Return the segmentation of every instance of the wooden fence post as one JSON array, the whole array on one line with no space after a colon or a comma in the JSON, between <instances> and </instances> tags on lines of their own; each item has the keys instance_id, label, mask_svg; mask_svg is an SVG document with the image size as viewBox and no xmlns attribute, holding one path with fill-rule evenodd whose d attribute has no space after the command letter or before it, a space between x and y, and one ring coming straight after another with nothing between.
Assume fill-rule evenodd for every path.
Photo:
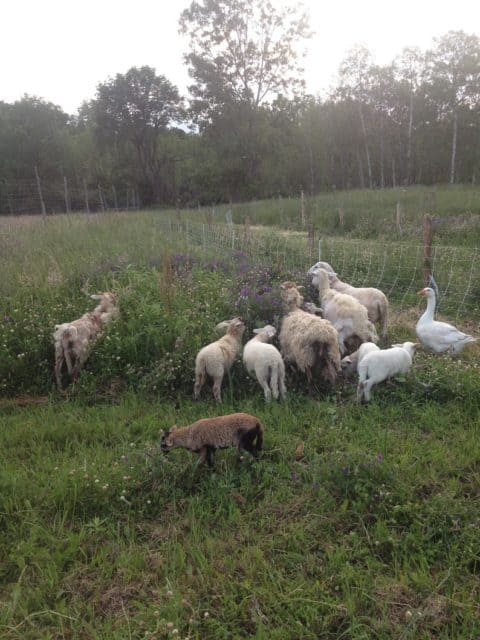
<instances>
[{"instance_id":1,"label":"wooden fence post","mask_svg":"<svg viewBox=\"0 0 480 640\"><path fill-rule=\"evenodd\" d=\"M308 226L308 250L309 260L312 261L314 253L315 245L315 232L314 225L315 224L311 223Z\"/></svg>"},{"instance_id":2,"label":"wooden fence post","mask_svg":"<svg viewBox=\"0 0 480 640\"><path fill-rule=\"evenodd\" d=\"M42 216L42 217L45 223L46 220L46 209L42 194L40 178L38 172L36 164L34 168L36 178L38 194L39 196L41 206Z\"/></svg>"},{"instance_id":3,"label":"wooden fence post","mask_svg":"<svg viewBox=\"0 0 480 640\"><path fill-rule=\"evenodd\" d=\"M118 211L118 206L117 195L115 185L112 185L112 190L114 202L114 208L117 213Z\"/></svg>"},{"instance_id":4,"label":"wooden fence post","mask_svg":"<svg viewBox=\"0 0 480 640\"><path fill-rule=\"evenodd\" d=\"M398 234L402 234L401 223L401 206L400 202L397 202L396 207L396 226Z\"/></svg>"},{"instance_id":5,"label":"wooden fence post","mask_svg":"<svg viewBox=\"0 0 480 640\"><path fill-rule=\"evenodd\" d=\"M423 235L424 235L423 241L424 247L424 278L425 286L428 286L432 275L432 221L431 216L425 214L424 219Z\"/></svg>"},{"instance_id":6,"label":"wooden fence post","mask_svg":"<svg viewBox=\"0 0 480 640\"><path fill-rule=\"evenodd\" d=\"M64 197L65 203L66 213L69 214L71 213L71 209L69 200L68 187L67 178L64 174L63 178L64 186Z\"/></svg>"},{"instance_id":7,"label":"wooden fence post","mask_svg":"<svg viewBox=\"0 0 480 640\"><path fill-rule=\"evenodd\" d=\"M85 201L86 213L89 214L90 212L89 203L88 190L87 185L85 179L83 179L83 183L84 197Z\"/></svg>"},{"instance_id":8,"label":"wooden fence post","mask_svg":"<svg viewBox=\"0 0 480 640\"><path fill-rule=\"evenodd\" d=\"M301 194L301 223L303 229L305 226L305 201L304 192L302 189Z\"/></svg>"},{"instance_id":9,"label":"wooden fence post","mask_svg":"<svg viewBox=\"0 0 480 640\"><path fill-rule=\"evenodd\" d=\"M98 186L98 195L99 193L100 206L103 213L105 211L105 207L103 198L102 193L102 189L99 183Z\"/></svg>"},{"instance_id":10,"label":"wooden fence post","mask_svg":"<svg viewBox=\"0 0 480 640\"><path fill-rule=\"evenodd\" d=\"M344 228L344 210L342 206L338 208L338 212L339 224L342 229Z\"/></svg>"}]
</instances>

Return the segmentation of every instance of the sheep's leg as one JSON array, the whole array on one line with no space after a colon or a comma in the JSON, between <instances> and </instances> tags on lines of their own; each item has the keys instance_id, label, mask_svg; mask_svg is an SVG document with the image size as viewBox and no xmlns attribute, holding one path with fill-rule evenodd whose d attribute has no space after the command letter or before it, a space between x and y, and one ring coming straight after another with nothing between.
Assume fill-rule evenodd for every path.
<instances>
[{"instance_id":1,"label":"sheep's leg","mask_svg":"<svg viewBox=\"0 0 480 640\"><path fill-rule=\"evenodd\" d=\"M79 375L80 371L83 367L88 358L88 353L84 353L76 356L76 360L72 370L72 378L75 382L76 381Z\"/></svg>"},{"instance_id":2,"label":"sheep's leg","mask_svg":"<svg viewBox=\"0 0 480 640\"><path fill-rule=\"evenodd\" d=\"M200 458L199 460L200 464L207 462L208 452L208 447L206 446L199 448L198 453Z\"/></svg>"},{"instance_id":3,"label":"sheep's leg","mask_svg":"<svg viewBox=\"0 0 480 640\"><path fill-rule=\"evenodd\" d=\"M374 384L375 384L372 378L368 378L363 384L363 394L365 402L369 402L371 399L371 390Z\"/></svg>"},{"instance_id":4,"label":"sheep's leg","mask_svg":"<svg viewBox=\"0 0 480 640\"><path fill-rule=\"evenodd\" d=\"M214 378L213 387L213 391L214 399L218 402L222 403L221 392L221 388L222 380L223 376L215 376Z\"/></svg>"},{"instance_id":5,"label":"sheep's leg","mask_svg":"<svg viewBox=\"0 0 480 640\"><path fill-rule=\"evenodd\" d=\"M280 372L279 379L280 395L283 401L284 400L285 400L287 393L287 391L285 383L284 372Z\"/></svg>"},{"instance_id":6,"label":"sheep's leg","mask_svg":"<svg viewBox=\"0 0 480 640\"><path fill-rule=\"evenodd\" d=\"M213 469L214 463L214 448L212 447L207 446L206 449L206 461L209 467Z\"/></svg>"},{"instance_id":7,"label":"sheep's leg","mask_svg":"<svg viewBox=\"0 0 480 640\"><path fill-rule=\"evenodd\" d=\"M194 387L194 400L198 400L200 396L201 390L205 382L205 374L199 373L201 374L196 374L196 377Z\"/></svg>"},{"instance_id":8,"label":"sheep's leg","mask_svg":"<svg viewBox=\"0 0 480 640\"><path fill-rule=\"evenodd\" d=\"M55 344L55 373L57 386L59 390L62 390L62 379L61 372L64 360L65 361L63 348L61 344Z\"/></svg>"},{"instance_id":9,"label":"sheep's leg","mask_svg":"<svg viewBox=\"0 0 480 640\"><path fill-rule=\"evenodd\" d=\"M359 381L357 387L357 392L356 396L357 402L361 403L363 399L364 383Z\"/></svg>"},{"instance_id":10,"label":"sheep's leg","mask_svg":"<svg viewBox=\"0 0 480 640\"><path fill-rule=\"evenodd\" d=\"M279 394L279 378L278 365L274 365L271 369L270 382L271 394L275 400L278 400ZM266 399L268 401L266 396L265 400Z\"/></svg>"},{"instance_id":11,"label":"sheep's leg","mask_svg":"<svg viewBox=\"0 0 480 640\"><path fill-rule=\"evenodd\" d=\"M69 349L68 346L64 349L64 355L67 367L68 373L72 377L73 373L74 366L72 362L71 354Z\"/></svg>"}]
</instances>

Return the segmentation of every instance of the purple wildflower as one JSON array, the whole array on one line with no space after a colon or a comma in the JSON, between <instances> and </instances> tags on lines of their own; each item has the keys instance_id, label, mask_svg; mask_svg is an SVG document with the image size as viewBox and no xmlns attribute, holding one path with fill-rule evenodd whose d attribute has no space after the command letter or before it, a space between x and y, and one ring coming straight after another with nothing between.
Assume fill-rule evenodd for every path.
<instances>
[{"instance_id":1,"label":"purple wildflower","mask_svg":"<svg viewBox=\"0 0 480 640\"><path fill-rule=\"evenodd\" d=\"M380 451L378 454L377 452L376 459L379 464L380 463L384 460L384 456Z\"/></svg>"},{"instance_id":2,"label":"purple wildflower","mask_svg":"<svg viewBox=\"0 0 480 640\"><path fill-rule=\"evenodd\" d=\"M12 320L10 316L9 315L5 315L3 318L4 322L10 322Z\"/></svg>"},{"instance_id":3,"label":"purple wildflower","mask_svg":"<svg viewBox=\"0 0 480 640\"><path fill-rule=\"evenodd\" d=\"M124 455L122 456L121 457L122 462L127 463L129 458L127 457L129 456Z\"/></svg>"}]
</instances>

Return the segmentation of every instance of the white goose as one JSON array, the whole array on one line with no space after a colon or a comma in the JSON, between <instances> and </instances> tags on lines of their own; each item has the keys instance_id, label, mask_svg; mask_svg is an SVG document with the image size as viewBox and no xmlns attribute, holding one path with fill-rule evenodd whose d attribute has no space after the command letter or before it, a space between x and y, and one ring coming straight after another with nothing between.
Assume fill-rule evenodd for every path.
<instances>
[{"instance_id":1,"label":"white goose","mask_svg":"<svg viewBox=\"0 0 480 640\"><path fill-rule=\"evenodd\" d=\"M473 337L460 331L453 326L445 322L434 321L434 314L436 303L435 291L431 287L426 287L417 293L427 298L427 309L420 318L416 326L416 333L418 338L423 345L437 353L449 351L451 353L459 353L468 343L477 341Z\"/></svg>"}]
</instances>

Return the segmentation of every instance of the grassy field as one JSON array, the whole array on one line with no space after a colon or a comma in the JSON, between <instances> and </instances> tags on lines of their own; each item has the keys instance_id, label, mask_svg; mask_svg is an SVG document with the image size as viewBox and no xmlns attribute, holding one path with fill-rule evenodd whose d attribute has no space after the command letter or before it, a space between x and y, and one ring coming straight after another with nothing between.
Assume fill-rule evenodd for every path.
<instances>
[{"instance_id":1,"label":"grassy field","mask_svg":"<svg viewBox=\"0 0 480 640\"><path fill-rule=\"evenodd\" d=\"M430 187L419 186L406 188L375 190L356 190L322 193L312 197L305 196L304 206L306 223L312 222L321 236L341 236L350 238L404 240L416 243L422 236L423 216L427 214L440 218L435 230L437 244L478 247L480 243L480 186L458 185L453 186L439 185ZM274 225L289 229L302 229L301 205L300 197L294 198L277 197L269 200L229 205L221 205L187 214L196 219L211 216L213 211L215 220L225 222L225 213L231 210L234 223L242 224L248 215L252 224ZM397 226L397 203L400 208L400 227ZM343 213L343 225L340 220L339 208Z\"/></svg>"},{"instance_id":2,"label":"grassy field","mask_svg":"<svg viewBox=\"0 0 480 640\"><path fill-rule=\"evenodd\" d=\"M246 318L248 335L256 324L279 321L278 283L285 278L301 280L311 259L302 234L256 233L242 241L241 229L219 229L204 232L207 222L173 225L169 214L139 212L131 215L76 216L0 226L0 444L0 637L19 640L176 638L206 640L249 639L473 639L480 635L480 492L480 421L479 346L474 344L456 361L419 352L411 376L378 388L369 407L355 405L353 382L307 397L300 381L288 376L288 402L264 406L260 388L247 378L240 363L235 364L220 408L206 395L199 404L191 401L193 359L199 347L214 338L213 325L238 313ZM158 452L159 432L169 426L238 410L256 414L266 426L265 451L259 460L237 460L234 451L218 452L214 473L198 465L194 455L177 450L164 457ZM54 324L76 317L92 306L79 288L116 290L120 298L121 316L95 348L79 381L64 399L53 391L51 333ZM405 264L395 255L384 263L385 279L395 284L390 341L410 339L420 307L410 307L423 276L411 267L403 280L398 264L409 265L405 249ZM385 243L363 243L344 237L325 241L325 256L352 255L352 247L360 247L355 263L344 262L344 271L361 281L378 276L374 256L385 254ZM450 260L439 280L445 295L445 313L464 274L477 273ZM466 291L473 300L460 320L470 331L478 332L478 299L474 282Z\"/></svg>"}]
</instances>

